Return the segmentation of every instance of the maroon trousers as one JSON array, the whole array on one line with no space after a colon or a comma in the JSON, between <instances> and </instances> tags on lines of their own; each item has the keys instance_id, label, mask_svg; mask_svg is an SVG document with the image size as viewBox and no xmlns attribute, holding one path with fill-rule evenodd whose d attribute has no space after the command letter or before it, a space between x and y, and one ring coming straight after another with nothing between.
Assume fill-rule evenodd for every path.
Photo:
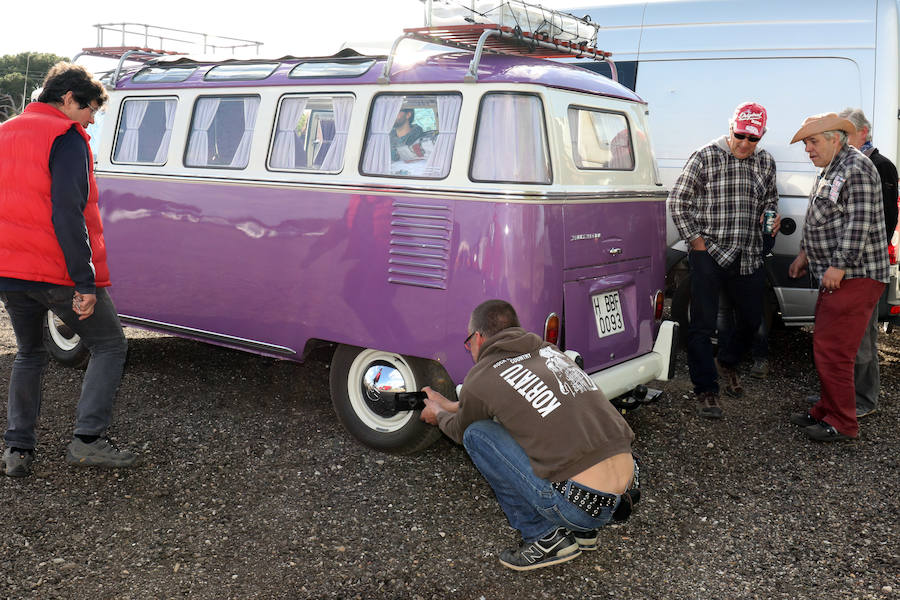
<instances>
[{"instance_id":1,"label":"maroon trousers","mask_svg":"<svg viewBox=\"0 0 900 600\"><path fill-rule=\"evenodd\" d=\"M815 364L821 382L820 401L810 409L809 414L815 419L826 422L842 434L854 437L858 435L854 379L854 360L867 325L886 284L869 278L853 278L843 280L839 289L832 291L820 290L816 306L813 345Z\"/></svg>"}]
</instances>

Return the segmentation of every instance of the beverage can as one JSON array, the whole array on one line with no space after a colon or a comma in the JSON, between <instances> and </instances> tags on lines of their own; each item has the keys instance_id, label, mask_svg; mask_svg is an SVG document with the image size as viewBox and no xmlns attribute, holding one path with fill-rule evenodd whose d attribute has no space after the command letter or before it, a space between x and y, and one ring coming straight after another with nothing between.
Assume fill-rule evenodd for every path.
<instances>
[{"instance_id":1,"label":"beverage can","mask_svg":"<svg viewBox=\"0 0 900 600\"><path fill-rule=\"evenodd\" d=\"M768 234L772 234L774 230L774 226L776 214L776 210L768 209L764 211L763 229L764 233Z\"/></svg>"}]
</instances>

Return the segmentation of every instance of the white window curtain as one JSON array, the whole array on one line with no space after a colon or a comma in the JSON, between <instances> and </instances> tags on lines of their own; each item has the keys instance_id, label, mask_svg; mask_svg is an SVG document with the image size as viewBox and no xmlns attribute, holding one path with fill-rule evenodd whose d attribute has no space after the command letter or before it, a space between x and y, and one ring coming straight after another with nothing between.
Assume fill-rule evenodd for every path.
<instances>
[{"instance_id":1,"label":"white window curtain","mask_svg":"<svg viewBox=\"0 0 900 600\"><path fill-rule=\"evenodd\" d=\"M116 160L122 162L138 162L138 157L140 134L140 128L150 103L148 100L132 100L126 102L124 113L124 130L117 149L116 156Z\"/></svg>"},{"instance_id":2,"label":"white window curtain","mask_svg":"<svg viewBox=\"0 0 900 600\"><path fill-rule=\"evenodd\" d=\"M220 99L205 97L199 99L196 104L193 124L190 136L186 161L187 166L207 166L209 161L208 131L218 110Z\"/></svg>"},{"instance_id":3,"label":"white window curtain","mask_svg":"<svg viewBox=\"0 0 900 600\"><path fill-rule=\"evenodd\" d=\"M249 162L252 135L255 127L257 112L260 102L260 97L244 97L243 102L244 129L241 139L229 166L235 168L241 168L246 167Z\"/></svg>"},{"instance_id":4,"label":"white window curtain","mask_svg":"<svg viewBox=\"0 0 900 600\"><path fill-rule=\"evenodd\" d=\"M455 95L437 96L438 125L439 129L435 141L434 148L428 159L423 176L439 178L446 176L450 168L459 118L459 114L462 98Z\"/></svg>"},{"instance_id":5,"label":"white window curtain","mask_svg":"<svg viewBox=\"0 0 900 600\"><path fill-rule=\"evenodd\" d=\"M165 162L167 157L169 145L171 140L175 114L176 102L173 98L172 100L164 100L163 103L165 114L165 130L158 149L152 162L160 164Z\"/></svg>"},{"instance_id":6,"label":"white window curtain","mask_svg":"<svg viewBox=\"0 0 900 600\"><path fill-rule=\"evenodd\" d=\"M296 168L296 139L297 133L296 129L301 116L308 102L308 98L288 98L283 101L277 125L270 163L270 167L292 169Z\"/></svg>"},{"instance_id":7,"label":"white window curtain","mask_svg":"<svg viewBox=\"0 0 900 600\"><path fill-rule=\"evenodd\" d=\"M550 183L550 169L546 149L541 102L538 97L512 94L488 94L482 104L472 168L472 178L483 181L506 181L528 183Z\"/></svg>"},{"instance_id":8,"label":"white window curtain","mask_svg":"<svg viewBox=\"0 0 900 600\"><path fill-rule=\"evenodd\" d=\"M331 144L320 168L323 171L338 171L342 168L349 127L353 104L353 98L345 97L333 98L333 107L335 131L333 140Z\"/></svg>"},{"instance_id":9,"label":"white window curtain","mask_svg":"<svg viewBox=\"0 0 900 600\"><path fill-rule=\"evenodd\" d=\"M373 108L370 125L370 131L367 141L362 170L364 173L389 175L391 164L391 152L389 136L404 100L404 96L380 96L376 101Z\"/></svg>"}]
</instances>

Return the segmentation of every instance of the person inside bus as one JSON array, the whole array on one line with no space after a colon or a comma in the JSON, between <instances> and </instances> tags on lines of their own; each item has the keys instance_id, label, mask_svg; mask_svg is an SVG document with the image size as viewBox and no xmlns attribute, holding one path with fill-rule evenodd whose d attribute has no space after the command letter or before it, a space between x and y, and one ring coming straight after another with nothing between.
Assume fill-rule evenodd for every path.
<instances>
[{"instance_id":1,"label":"person inside bus","mask_svg":"<svg viewBox=\"0 0 900 600\"><path fill-rule=\"evenodd\" d=\"M638 497L638 466L630 448L635 433L587 374L554 346L522 328L512 305L502 300L487 300L473 310L464 345L476 363L467 375L456 403L429 387L423 388L427 395L420 419L438 427L455 442L462 443L473 462L491 486L511 525L521 533L521 545L500 552L500 563L513 570L531 570L572 560L584 550L597 550L598 529L612 522L627 520Z\"/></svg>"},{"instance_id":2,"label":"person inside bus","mask_svg":"<svg viewBox=\"0 0 900 600\"><path fill-rule=\"evenodd\" d=\"M413 122L415 117L415 109L405 108L398 112L394 127L390 133L391 158L392 162L402 161L407 162L425 158L425 153L421 145L417 143L424 133L422 128Z\"/></svg>"}]
</instances>

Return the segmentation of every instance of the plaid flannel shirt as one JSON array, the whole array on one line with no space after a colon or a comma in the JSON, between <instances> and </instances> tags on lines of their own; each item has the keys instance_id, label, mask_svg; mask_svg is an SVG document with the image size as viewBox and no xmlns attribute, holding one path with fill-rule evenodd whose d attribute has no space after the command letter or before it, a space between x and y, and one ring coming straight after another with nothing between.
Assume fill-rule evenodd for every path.
<instances>
[{"instance_id":1,"label":"plaid flannel shirt","mask_svg":"<svg viewBox=\"0 0 900 600\"><path fill-rule=\"evenodd\" d=\"M812 190L806 215L801 247L806 251L812 275L820 280L830 266L846 271L844 278L868 278L888 283L889 273L881 182L877 171L871 161L855 148L846 145L823 171Z\"/></svg>"},{"instance_id":2,"label":"plaid flannel shirt","mask_svg":"<svg viewBox=\"0 0 900 600\"><path fill-rule=\"evenodd\" d=\"M691 155L668 196L668 205L674 223L681 237L687 242L702 236L709 253L720 266L727 267L740 257L740 274L751 274L763 264L761 215L765 209L777 210L776 170L775 161L768 152L759 148L747 159L736 159L728 145L726 135L698 149Z\"/></svg>"}]
</instances>

